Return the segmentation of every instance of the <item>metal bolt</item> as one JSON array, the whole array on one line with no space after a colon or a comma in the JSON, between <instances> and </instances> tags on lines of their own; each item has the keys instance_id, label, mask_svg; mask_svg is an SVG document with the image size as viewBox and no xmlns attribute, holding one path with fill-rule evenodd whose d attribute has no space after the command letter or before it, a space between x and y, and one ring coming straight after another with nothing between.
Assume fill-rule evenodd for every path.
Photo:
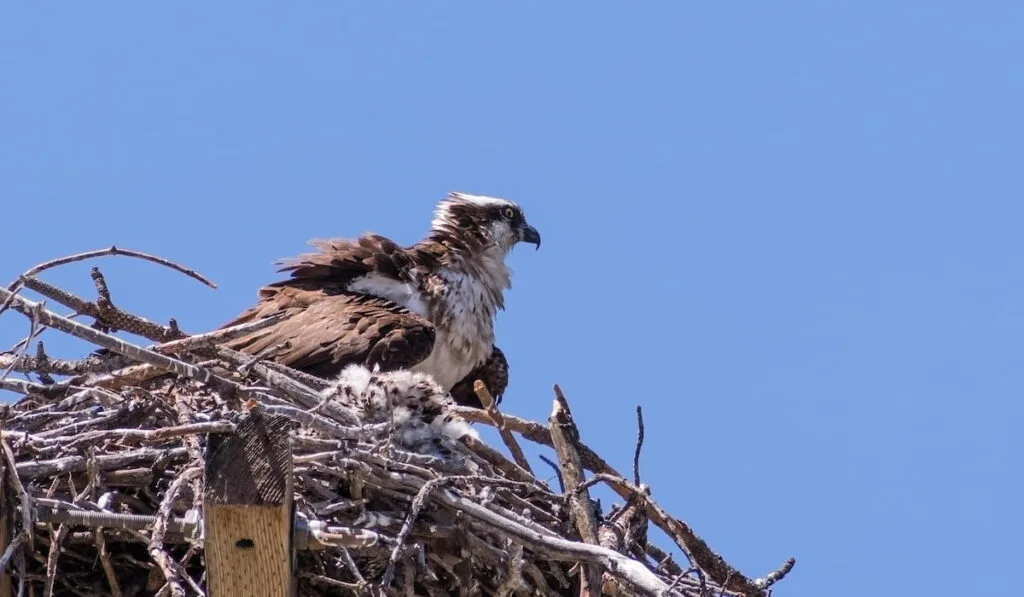
<instances>
[{"instance_id":1,"label":"metal bolt","mask_svg":"<svg viewBox=\"0 0 1024 597\"><path fill-rule=\"evenodd\" d=\"M86 511L52 507L48 505L36 504L35 508L37 520L41 522L64 523L78 526L110 528L124 530L146 530L151 528L159 518L153 516ZM196 529L198 514L190 511L188 516L184 518L171 516L167 522L167 531L189 534Z\"/></svg>"}]
</instances>

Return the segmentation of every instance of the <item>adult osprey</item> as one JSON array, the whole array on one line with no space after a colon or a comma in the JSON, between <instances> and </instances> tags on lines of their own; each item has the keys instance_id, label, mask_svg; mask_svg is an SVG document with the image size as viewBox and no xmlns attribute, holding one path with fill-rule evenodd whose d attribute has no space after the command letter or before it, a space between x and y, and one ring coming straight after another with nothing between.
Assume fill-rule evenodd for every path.
<instances>
[{"instance_id":1,"label":"adult osprey","mask_svg":"<svg viewBox=\"0 0 1024 597\"><path fill-rule=\"evenodd\" d=\"M461 404L480 406L471 385L480 378L498 400L509 381L505 355L494 345L494 320L497 310L504 308L503 292L511 286L511 273L504 260L515 244L526 241L540 247L540 233L526 222L522 209L514 201L454 192L437 205L428 235L416 244L404 248L386 237L367 233L355 239L334 239L312 242L319 250L286 262L280 271L291 271L290 278L260 288L258 303L227 325L237 325L283 312L290 316L268 328L227 344L252 355L275 348L270 359L320 377L335 377L350 363L387 371L405 369L428 374Z\"/></svg>"}]
</instances>

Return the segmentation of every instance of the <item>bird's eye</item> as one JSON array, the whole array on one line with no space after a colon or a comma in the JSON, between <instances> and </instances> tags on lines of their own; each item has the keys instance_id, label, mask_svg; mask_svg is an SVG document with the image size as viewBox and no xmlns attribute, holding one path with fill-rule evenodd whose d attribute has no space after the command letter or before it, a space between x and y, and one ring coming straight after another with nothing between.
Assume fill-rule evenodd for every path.
<instances>
[{"instance_id":1,"label":"bird's eye","mask_svg":"<svg viewBox=\"0 0 1024 597\"><path fill-rule=\"evenodd\" d=\"M505 207L507 208L503 208L502 213L503 217L508 220L512 220L515 214L514 210L510 207Z\"/></svg>"}]
</instances>

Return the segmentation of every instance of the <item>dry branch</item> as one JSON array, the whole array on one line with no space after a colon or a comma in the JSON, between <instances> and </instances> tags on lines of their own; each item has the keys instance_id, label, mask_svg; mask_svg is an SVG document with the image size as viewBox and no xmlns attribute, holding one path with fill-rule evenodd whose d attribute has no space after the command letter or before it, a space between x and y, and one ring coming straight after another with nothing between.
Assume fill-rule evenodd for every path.
<instances>
[{"instance_id":1,"label":"dry branch","mask_svg":"<svg viewBox=\"0 0 1024 597\"><path fill-rule=\"evenodd\" d=\"M6 289L10 292L16 292L24 279L33 277L48 269L71 263L99 257L119 255L143 259L178 271L212 288L217 288L215 284L194 270L180 265L167 259L132 250L119 248L114 246L105 249L95 250L58 258L36 265L26 271ZM7 307L5 302L5 307L0 309L0 313Z\"/></svg>"},{"instance_id":2,"label":"dry branch","mask_svg":"<svg viewBox=\"0 0 1024 597\"><path fill-rule=\"evenodd\" d=\"M503 412L503 420L507 428L518 433L523 437L529 440L549 447L553 447L550 429L542 423L526 420ZM579 453L582 465L585 469L594 472L602 472L617 475L620 474L595 452L585 445L579 444ZM493 422L484 411L468 407L457 407L457 413L468 421L487 424L493 426Z\"/></svg>"},{"instance_id":3,"label":"dry branch","mask_svg":"<svg viewBox=\"0 0 1024 597\"><path fill-rule=\"evenodd\" d=\"M580 535L585 542L591 544L598 544L598 527L593 505L587 491L583 486L584 480L583 471L579 453L580 437L561 389L555 384L554 389L556 395L549 421L552 439L559 463L563 481L569 490L568 501L573 520ZM601 570L594 566L586 566L580 596L598 597L601 592Z\"/></svg>"},{"instance_id":4,"label":"dry branch","mask_svg":"<svg viewBox=\"0 0 1024 597\"><path fill-rule=\"evenodd\" d=\"M631 485L627 480L619 476L599 474L594 477L604 482L618 491L628 492L631 496L644 504L647 514L655 524L673 538L689 559L693 562L715 582L728 589L747 595L756 595L768 586L767 580L756 581L748 578L726 562L724 558L710 549L706 542L691 529L685 522L670 515L650 497L649 487ZM791 559L772 575L782 578L795 564L795 559Z\"/></svg>"},{"instance_id":5,"label":"dry branch","mask_svg":"<svg viewBox=\"0 0 1024 597\"><path fill-rule=\"evenodd\" d=\"M104 333L42 308L40 303L28 300L0 288L0 299L8 300L14 309L30 317L37 316L42 324L59 330L126 356L176 374L183 375L202 382L212 382L216 380L216 376L209 372L186 362L171 358L127 342L109 334ZM226 379L224 384L231 384Z\"/></svg>"},{"instance_id":6,"label":"dry branch","mask_svg":"<svg viewBox=\"0 0 1024 597\"><path fill-rule=\"evenodd\" d=\"M636 409L637 417L637 424L638 428L636 445L633 460L633 467L634 483L638 486L641 482L639 463L641 452L643 446L645 433L642 408L639 404Z\"/></svg>"},{"instance_id":7,"label":"dry branch","mask_svg":"<svg viewBox=\"0 0 1024 597\"><path fill-rule=\"evenodd\" d=\"M517 465L518 465L532 476L533 472L521 448L512 433L506 428L502 414L498 409L494 399L482 381L476 380L474 383L474 391L480 400L492 422L499 432L500 436L512 455Z\"/></svg>"},{"instance_id":8,"label":"dry branch","mask_svg":"<svg viewBox=\"0 0 1024 597\"><path fill-rule=\"evenodd\" d=\"M162 342L184 337L180 330L176 330L120 310L108 303L105 307L96 302L89 301L34 277L29 277L22 280L24 287L30 289L83 315L94 318L102 327L126 331L153 340Z\"/></svg>"}]
</instances>

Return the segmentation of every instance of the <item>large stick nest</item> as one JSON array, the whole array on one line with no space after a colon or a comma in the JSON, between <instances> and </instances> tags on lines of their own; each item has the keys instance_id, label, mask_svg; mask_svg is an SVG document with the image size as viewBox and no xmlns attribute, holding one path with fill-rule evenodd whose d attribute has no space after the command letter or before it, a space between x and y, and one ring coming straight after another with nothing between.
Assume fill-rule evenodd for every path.
<instances>
[{"instance_id":1,"label":"large stick nest","mask_svg":"<svg viewBox=\"0 0 1024 597\"><path fill-rule=\"evenodd\" d=\"M558 390L548 424L523 420L497 410L481 383L476 388L486 409L447 406L445 423L464 421L498 427L512 460L470 434L433 433L429 450L422 449L422 434L402 434L403 423L330 397L338 389L319 379L219 347L221 341L253 330L253 324L194 337L115 308L99 270L92 269L99 298L89 301L43 282L36 275L49 267L101 255L121 254L157 261L205 282L199 274L158 258L113 248L56 260L31 269L0 294L0 307L22 313L32 322L33 334L48 326L106 349L75 362L50 358L41 348L29 351L31 336L0 358L0 388L24 395L14 405L0 408L3 454L0 458L0 597L15 589L19 595L202 595L206 590L202 518L207 445L213 434L231 434L244 416L265 415L289 422L297 524L295 572L300 595L584 595L762 596L792 568L793 560L762 578L750 579L715 554L683 521L664 512L637 478L629 482L581 442L566 401ZM532 472L515 436L554 448L560 487L551 487ZM92 326L64 317L21 295L29 289L96 321ZM665 532L689 561L682 567L646 537L651 522ZM590 486L606 483L624 501L603 512L589 496ZM121 329L157 342L145 348L112 335Z\"/></svg>"}]
</instances>

